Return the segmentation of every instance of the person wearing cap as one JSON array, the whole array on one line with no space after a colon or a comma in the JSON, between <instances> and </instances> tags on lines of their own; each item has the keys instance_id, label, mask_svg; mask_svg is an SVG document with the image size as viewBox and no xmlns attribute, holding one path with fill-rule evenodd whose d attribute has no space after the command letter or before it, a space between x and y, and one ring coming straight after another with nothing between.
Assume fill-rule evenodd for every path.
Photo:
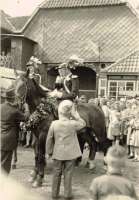
<instances>
[{"instance_id":1,"label":"person wearing cap","mask_svg":"<svg viewBox=\"0 0 139 200\"><path fill-rule=\"evenodd\" d=\"M25 117L21 111L20 113L20 111L15 103L15 92L14 88L11 88L11 87L6 90L5 97L6 101L1 105L1 146L0 144L1 152L1 168L8 174L10 173L12 157L13 152L16 148L18 143L18 139L19 129L20 122L25 120Z\"/></svg>"},{"instance_id":2,"label":"person wearing cap","mask_svg":"<svg viewBox=\"0 0 139 200\"><path fill-rule=\"evenodd\" d=\"M29 78L34 79L40 86L41 82L41 75L39 74L39 70L38 65L42 64L41 63L41 61L40 61L36 58L32 56L29 61L26 65L28 70L29 70Z\"/></svg>"},{"instance_id":3,"label":"person wearing cap","mask_svg":"<svg viewBox=\"0 0 139 200\"><path fill-rule=\"evenodd\" d=\"M52 198L56 200L59 196L60 185L62 172L63 170L64 176L64 195L65 199L71 199L72 195L72 176L76 158L80 157L81 156L81 152L77 136L77 131L85 127L86 124L84 120L80 117L78 113L75 109L73 105L73 102L69 100L63 100L59 105L58 110L59 120L57 120L53 121L49 129L49 130L46 143L46 151L49 156L52 156L53 162L53 172L52 193Z\"/></svg>"},{"instance_id":4,"label":"person wearing cap","mask_svg":"<svg viewBox=\"0 0 139 200\"><path fill-rule=\"evenodd\" d=\"M115 145L111 147L110 147L105 158L105 162L107 163L107 173L93 179L90 188L90 195L92 200L100 200L105 199L110 195L125 195L135 199L136 200L138 199L137 196L133 183L125 177L123 176L126 164L126 149L119 145ZM110 199L113 200L113 198Z\"/></svg>"},{"instance_id":5,"label":"person wearing cap","mask_svg":"<svg viewBox=\"0 0 139 200\"><path fill-rule=\"evenodd\" d=\"M79 93L79 79L77 75L73 75L71 71L71 69L75 69L75 66L79 65L80 62L81 64L81 58L80 60L76 57L70 57L69 62L67 63L63 63L59 65L58 70L59 75L57 77L55 83L55 88L58 90L60 90L62 87L63 91L62 90L61 95L58 95L58 99L64 100L67 99L72 100L72 101L78 97Z\"/></svg>"}]
</instances>

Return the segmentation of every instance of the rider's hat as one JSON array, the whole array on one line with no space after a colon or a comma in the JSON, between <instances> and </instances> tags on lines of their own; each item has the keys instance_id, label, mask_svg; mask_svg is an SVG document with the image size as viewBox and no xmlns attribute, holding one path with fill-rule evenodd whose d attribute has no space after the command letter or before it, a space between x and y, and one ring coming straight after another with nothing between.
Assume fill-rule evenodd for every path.
<instances>
[{"instance_id":1,"label":"rider's hat","mask_svg":"<svg viewBox=\"0 0 139 200\"><path fill-rule=\"evenodd\" d=\"M42 63L39 59L33 56L32 55L29 61L29 62L25 65L29 67L30 66L34 65L36 62L38 68L38 65L41 65Z\"/></svg>"},{"instance_id":2,"label":"rider's hat","mask_svg":"<svg viewBox=\"0 0 139 200\"><path fill-rule=\"evenodd\" d=\"M59 65L57 69L67 68L67 64L65 63L63 63Z\"/></svg>"},{"instance_id":3,"label":"rider's hat","mask_svg":"<svg viewBox=\"0 0 139 200\"><path fill-rule=\"evenodd\" d=\"M82 64L84 61L84 60L80 58L76 55L72 55L69 59L69 62L77 62Z\"/></svg>"},{"instance_id":4,"label":"rider's hat","mask_svg":"<svg viewBox=\"0 0 139 200\"><path fill-rule=\"evenodd\" d=\"M26 66L28 67L33 65L33 62L29 60L29 62L27 62Z\"/></svg>"}]
</instances>

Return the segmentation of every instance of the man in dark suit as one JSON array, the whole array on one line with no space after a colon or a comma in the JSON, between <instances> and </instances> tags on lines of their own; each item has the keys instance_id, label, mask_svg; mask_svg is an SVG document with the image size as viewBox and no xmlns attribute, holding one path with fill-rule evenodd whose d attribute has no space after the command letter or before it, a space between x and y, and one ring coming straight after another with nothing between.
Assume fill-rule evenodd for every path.
<instances>
[{"instance_id":1,"label":"man in dark suit","mask_svg":"<svg viewBox=\"0 0 139 200\"><path fill-rule=\"evenodd\" d=\"M12 156L13 152L16 148L18 143L18 139L19 129L20 122L25 120L25 116L20 111L15 103L15 96L14 89L12 88L7 88L5 96L6 100L1 106L1 167L5 172L9 174L11 167Z\"/></svg>"},{"instance_id":2,"label":"man in dark suit","mask_svg":"<svg viewBox=\"0 0 139 200\"><path fill-rule=\"evenodd\" d=\"M69 100L74 101L79 95L79 79L77 75L72 74L71 70L76 68L78 66L83 64L83 60L75 55L74 55L70 57L67 63L63 63L59 65L58 70L59 75L56 77L55 86L55 90L50 94L51 96L56 98L61 101L62 100Z\"/></svg>"},{"instance_id":3,"label":"man in dark suit","mask_svg":"<svg viewBox=\"0 0 139 200\"><path fill-rule=\"evenodd\" d=\"M71 72L70 68L68 67L66 63L62 63L58 68L59 76L57 76L55 84L55 88L59 90L62 88L64 90L61 90L61 96L58 96L59 99L64 100L68 99L73 101L79 94L79 80L77 75L73 75Z\"/></svg>"}]
</instances>

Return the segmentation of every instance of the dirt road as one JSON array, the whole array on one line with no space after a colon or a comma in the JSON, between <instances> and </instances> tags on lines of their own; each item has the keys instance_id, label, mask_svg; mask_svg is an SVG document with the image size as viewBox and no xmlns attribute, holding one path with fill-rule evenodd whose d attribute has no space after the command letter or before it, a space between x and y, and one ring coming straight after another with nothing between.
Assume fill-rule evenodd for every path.
<instances>
[{"instance_id":1,"label":"dirt road","mask_svg":"<svg viewBox=\"0 0 139 200\"><path fill-rule=\"evenodd\" d=\"M31 149L27 149L20 147L18 150L18 158L17 169L11 171L11 174L13 178L14 178L21 183L26 187L30 188L31 191L36 192L41 195L44 199L45 200L50 200L51 198L51 194L52 174L52 161L50 160L48 161L45 178L45 181L42 187L36 189L32 188L30 183L28 183L29 174L31 170L33 167L34 161L34 157L33 150ZM91 171L83 165L85 161L87 153L86 151L85 153L83 162L81 166L75 169L73 180L73 195L74 193L75 200L83 200L88 199L90 198L89 193L89 187L91 182L93 178L101 175L105 173L105 171L103 168L103 156L101 153L97 153L96 159L95 161L96 165L96 169L92 171ZM130 161L132 160L127 160L126 169L124 173L125 176L131 180L134 184L138 195L139 195L139 162L137 163ZM63 183L62 181L61 190L61 196L63 193Z\"/></svg>"}]
</instances>

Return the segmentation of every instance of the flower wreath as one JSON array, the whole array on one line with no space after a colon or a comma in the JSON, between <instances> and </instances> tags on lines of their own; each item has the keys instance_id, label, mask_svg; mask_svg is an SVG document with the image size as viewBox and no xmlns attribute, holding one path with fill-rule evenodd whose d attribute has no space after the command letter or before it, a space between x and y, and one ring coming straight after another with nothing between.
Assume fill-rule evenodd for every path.
<instances>
[{"instance_id":1,"label":"flower wreath","mask_svg":"<svg viewBox=\"0 0 139 200\"><path fill-rule=\"evenodd\" d=\"M25 123L21 123L20 127L23 132L29 131L33 131L34 130L39 126L42 121L48 119L50 114L56 110L57 102L56 98L52 97L47 97L47 99L43 98L42 98L41 102L37 107L35 111L31 114L29 118Z\"/></svg>"}]
</instances>

